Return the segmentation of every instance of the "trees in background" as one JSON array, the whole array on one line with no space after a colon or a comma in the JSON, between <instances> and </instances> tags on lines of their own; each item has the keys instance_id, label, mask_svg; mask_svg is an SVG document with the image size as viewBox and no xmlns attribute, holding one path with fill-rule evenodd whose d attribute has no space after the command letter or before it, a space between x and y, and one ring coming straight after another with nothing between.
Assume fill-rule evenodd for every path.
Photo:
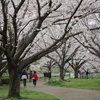
<instances>
[{"instance_id":1,"label":"trees in background","mask_svg":"<svg viewBox=\"0 0 100 100\"><path fill-rule=\"evenodd\" d=\"M1 50L0 52L0 85L2 85L2 77L3 73L7 70L7 62L5 58L4 59L5 56L3 52Z\"/></svg>"},{"instance_id":2,"label":"trees in background","mask_svg":"<svg viewBox=\"0 0 100 100\"><path fill-rule=\"evenodd\" d=\"M74 78L78 78L78 73L79 75L80 71L79 69L88 61L86 59L85 61L83 56L81 59L81 57L77 59L76 59L73 57L69 63L69 65L73 68L74 72Z\"/></svg>"},{"instance_id":3,"label":"trees in background","mask_svg":"<svg viewBox=\"0 0 100 100\"><path fill-rule=\"evenodd\" d=\"M66 42L66 40L59 49L55 50L56 51L51 54L52 55L47 55L47 57L54 61L57 66L59 67L60 73L60 79L63 80L64 80L65 72L64 72L66 68L65 64L66 66L68 63L75 55L78 50L79 46L77 47L73 50L70 49L72 48L70 42ZM67 67L68 67L69 66L67 66Z\"/></svg>"},{"instance_id":4,"label":"trees in background","mask_svg":"<svg viewBox=\"0 0 100 100\"><path fill-rule=\"evenodd\" d=\"M50 71L51 73L51 69L55 64L55 62L53 60L49 60L42 66L45 67L49 70L47 71Z\"/></svg>"},{"instance_id":5,"label":"trees in background","mask_svg":"<svg viewBox=\"0 0 100 100\"><path fill-rule=\"evenodd\" d=\"M100 18L99 14L100 16L99 10L98 3L97 5L97 9L94 10L90 12L89 11L87 15L82 17L82 21L81 22L85 29L83 32L84 33L80 35L81 37L82 38L76 37L74 37L86 50L88 54L91 54L89 58L88 56L88 60L89 60L95 63L95 67L96 67L100 66L100 64L98 62L100 61L99 57L100 59L100 42L99 44L100 40L100 34L99 36L100 30ZM96 6L95 3L94 6Z\"/></svg>"}]
</instances>

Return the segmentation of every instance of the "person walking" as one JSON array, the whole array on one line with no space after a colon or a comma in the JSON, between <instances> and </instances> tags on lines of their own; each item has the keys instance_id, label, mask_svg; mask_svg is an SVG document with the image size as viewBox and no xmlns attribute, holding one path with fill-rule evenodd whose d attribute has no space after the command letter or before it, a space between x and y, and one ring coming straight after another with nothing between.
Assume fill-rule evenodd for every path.
<instances>
[{"instance_id":1,"label":"person walking","mask_svg":"<svg viewBox=\"0 0 100 100\"><path fill-rule=\"evenodd\" d=\"M32 74L33 84L35 88L38 78L38 74L37 76L36 71L34 71L34 73Z\"/></svg>"},{"instance_id":2,"label":"person walking","mask_svg":"<svg viewBox=\"0 0 100 100\"><path fill-rule=\"evenodd\" d=\"M88 78L89 73L87 69L86 74L86 79L88 79Z\"/></svg>"},{"instance_id":3,"label":"person walking","mask_svg":"<svg viewBox=\"0 0 100 100\"><path fill-rule=\"evenodd\" d=\"M44 74L44 81L46 81L47 77L47 72L46 71L42 74Z\"/></svg>"},{"instance_id":4,"label":"person walking","mask_svg":"<svg viewBox=\"0 0 100 100\"><path fill-rule=\"evenodd\" d=\"M25 88L26 86L26 80L28 79L28 75L24 69L21 76L22 76L21 79L23 80L23 84Z\"/></svg>"}]
</instances>

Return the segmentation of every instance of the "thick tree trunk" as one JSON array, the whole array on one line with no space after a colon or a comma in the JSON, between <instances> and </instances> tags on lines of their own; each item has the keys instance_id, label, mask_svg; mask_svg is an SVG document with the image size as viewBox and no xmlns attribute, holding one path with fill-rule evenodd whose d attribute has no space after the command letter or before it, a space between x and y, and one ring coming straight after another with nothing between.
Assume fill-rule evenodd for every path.
<instances>
[{"instance_id":1,"label":"thick tree trunk","mask_svg":"<svg viewBox=\"0 0 100 100\"><path fill-rule=\"evenodd\" d=\"M20 75L17 70L18 69L10 69L9 73L10 79L9 90L8 94L8 98L13 97L20 97Z\"/></svg>"},{"instance_id":2,"label":"thick tree trunk","mask_svg":"<svg viewBox=\"0 0 100 100\"><path fill-rule=\"evenodd\" d=\"M75 74L74 73L76 79L77 77L78 79L78 69L76 69L74 70Z\"/></svg>"},{"instance_id":3,"label":"thick tree trunk","mask_svg":"<svg viewBox=\"0 0 100 100\"><path fill-rule=\"evenodd\" d=\"M64 71L63 67L60 67L60 79L63 80L64 80Z\"/></svg>"},{"instance_id":4,"label":"thick tree trunk","mask_svg":"<svg viewBox=\"0 0 100 100\"><path fill-rule=\"evenodd\" d=\"M51 73L51 67L48 67L48 69Z\"/></svg>"}]
</instances>

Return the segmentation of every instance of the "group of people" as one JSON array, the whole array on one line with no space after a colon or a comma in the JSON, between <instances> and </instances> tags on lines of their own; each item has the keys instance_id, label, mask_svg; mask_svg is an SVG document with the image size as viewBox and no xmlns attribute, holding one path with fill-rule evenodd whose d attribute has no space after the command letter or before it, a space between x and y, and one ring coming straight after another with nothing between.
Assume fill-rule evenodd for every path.
<instances>
[{"instance_id":1,"label":"group of people","mask_svg":"<svg viewBox=\"0 0 100 100\"><path fill-rule=\"evenodd\" d=\"M37 75L35 70L33 74L31 70L29 75L30 83L32 79L33 81L34 88L36 85L36 83L38 79L38 75ZM28 79L28 75L26 71L24 69L21 76L22 81L23 79L23 84L25 88L26 86L26 80Z\"/></svg>"},{"instance_id":2,"label":"group of people","mask_svg":"<svg viewBox=\"0 0 100 100\"><path fill-rule=\"evenodd\" d=\"M80 74L80 78L84 78L88 79L88 77L91 73L87 70L86 70L83 72L79 71L78 73Z\"/></svg>"},{"instance_id":3,"label":"group of people","mask_svg":"<svg viewBox=\"0 0 100 100\"><path fill-rule=\"evenodd\" d=\"M49 70L48 72L46 71L42 74L44 74L44 81L52 79L51 78L51 72Z\"/></svg>"},{"instance_id":4,"label":"group of people","mask_svg":"<svg viewBox=\"0 0 100 100\"><path fill-rule=\"evenodd\" d=\"M33 74L31 70L28 77L28 75L26 71L24 69L21 76L21 78L23 81L23 86L26 87L26 81L28 78L29 76L29 79L30 83L33 79L33 84L35 88L38 78L38 75L37 75L35 70ZM46 71L42 74L44 74L44 81L52 79L51 78L51 72L50 71L46 72Z\"/></svg>"}]
</instances>

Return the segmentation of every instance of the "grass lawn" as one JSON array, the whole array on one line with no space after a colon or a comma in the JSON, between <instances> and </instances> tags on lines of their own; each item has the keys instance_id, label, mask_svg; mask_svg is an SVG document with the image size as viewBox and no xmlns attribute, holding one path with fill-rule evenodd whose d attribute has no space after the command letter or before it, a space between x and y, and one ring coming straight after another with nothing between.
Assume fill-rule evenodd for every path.
<instances>
[{"instance_id":1,"label":"grass lawn","mask_svg":"<svg viewBox=\"0 0 100 100\"><path fill-rule=\"evenodd\" d=\"M20 92L21 96L20 98L14 98L6 99L7 100L61 100L56 97L52 95L47 94L42 92L40 92L29 90L21 89L21 94ZM8 90L8 86L0 86L0 100L6 100L4 99L2 98L5 98L7 96Z\"/></svg>"},{"instance_id":2,"label":"grass lawn","mask_svg":"<svg viewBox=\"0 0 100 100\"><path fill-rule=\"evenodd\" d=\"M75 88L88 89L95 90L99 90L100 92L100 78L98 79L67 79L66 81L54 80L49 81L47 84L50 85L64 87Z\"/></svg>"}]
</instances>

